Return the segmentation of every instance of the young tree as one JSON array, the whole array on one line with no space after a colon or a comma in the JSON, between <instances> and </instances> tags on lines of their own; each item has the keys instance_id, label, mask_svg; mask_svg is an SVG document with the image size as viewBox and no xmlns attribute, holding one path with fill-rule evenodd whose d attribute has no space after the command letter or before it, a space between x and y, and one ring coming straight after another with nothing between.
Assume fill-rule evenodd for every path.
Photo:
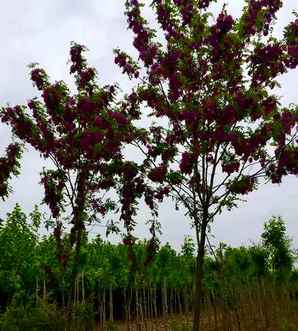
<instances>
[{"instance_id":1,"label":"young tree","mask_svg":"<svg viewBox=\"0 0 298 331\"><path fill-rule=\"evenodd\" d=\"M34 223L34 217L31 217L31 224L29 224L27 216L17 203L12 212L7 214L7 218L0 228L0 279L1 305L6 304L16 295L22 296L26 296L25 290L27 290L27 295L32 295L36 286L36 281L39 275L37 255L38 236L37 232L38 228ZM35 211L32 216L36 215ZM8 300L5 302L5 298Z\"/></svg>"},{"instance_id":2,"label":"young tree","mask_svg":"<svg viewBox=\"0 0 298 331\"><path fill-rule=\"evenodd\" d=\"M286 233L286 228L285 223L281 217L272 217L269 221L265 223L264 227L264 231L261 236L262 237L263 245L266 249L268 253L271 270L276 273L280 276L288 274L289 276L293 267L294 261L294 255L291 249L290 244L290 240Z\"/></svg>"},{"instance_id":3,"label":"young tree","mask_svg":"<svg viewBox=\"0 0 298 331\"><path fill-rule=\"evenodd\" d=\"M58 250L57 254L63 268L66 266L68 257L63 245L62 237L63 225L63 212L70 210L71 225L70 242L75 248L75 260L73 274L75 278L79 264L81 241L87 223L93 221L98 215L104 215L115 208L115 204L108 198L104 198L103 194L116 185L115 176L121 176L123 163L129 168L129 163L123 162L122 146L132 139L130 124L131 117L120 106L116 101L117 85L99 87L96 82L96 70L88 66L83 55L85 48L77 44L73 44L70 50L71 64L70 72L75 78L76 90L73 94L63 81L51 83L45 71L36 65L32 65L31 79L41 93L41 97L30 100L27 105L3 108L1 114L2 121L10 125L14 134L24 142L29 144L39 152L42 157L51 161L54 169L45 169L41 175L41 182L45 188L44 202L48 205L55 220L54 235L57 241Z\"/></svg>"},{"instance_id":4,"label":"young tree","mask_svg":"<svg viewBox=\"0 0 298 331\"><path fill-rule=\"evenodd\" d=\"M229 210L236 205L243 195L255 190L265 181L280 183L283 176L289 174L298 175L297 106L282 107L275 92L278 86L277 77L298 66L298 18L287 26L282 39L274 38L272 32L277 12L282 6L282 1L254 0L247 1L240 18L236 19L227 13L225 4L215 20L210 10L210 5L217 0L153 0L152 5L160 29L154 31L142 14L143 3L138 0L126 0L126 13L129 27L134 33L134 44L139 56L138 62L120 50L115 50L115 62L133 79L138 79L138 86L128 97L132 112L141 114L144 105L151 110L147 120L152 120L150 128L143 131L143 138L134 144L144 155L143 171L151 182L158 185L159 196L172 195L186 210L193 223L197 240L197 263L193 331L199 331L200 325L203 269L207 230L218 214L225 208Z\"/></svg>"}]
</instances>

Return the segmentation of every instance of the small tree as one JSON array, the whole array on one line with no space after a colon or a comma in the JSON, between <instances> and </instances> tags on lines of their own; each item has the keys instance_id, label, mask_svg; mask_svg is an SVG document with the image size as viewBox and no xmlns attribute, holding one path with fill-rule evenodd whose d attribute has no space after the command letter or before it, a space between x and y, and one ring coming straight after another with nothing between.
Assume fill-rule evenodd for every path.
<instances>
[{"instance_id":1,"label":"small tree","mask_svg":"<svg viewBox=\"0 0 298 331\"><path fill-rule=\"evenodd\" d=\"M294 255L290 247L290 240L286 233L286 227L284 222L281 217L272 217L269 221L265 223L264 228L264 232L262 233L262 237L263 245L266 249L268 253L270 266L272 271L276 273L280 276L290 275L294 262Z\"/></svg>"},{"instance_id":2,"label":"small tree","mask_svg":"<svg viewBox=\"0 0 298 331\"><path fill-rule=\"evenodd\" d=\"M70 73L74 75L76 90L74 95L62 80L51 83L45 71L36 65L32 65L31 78L34 84L41 93L41 98L35 98L29 101L27 105L2 108L1 120L10 125L14 134L24 142L29 144L39 152L42 157L51 161L54 169L44 169L41 175L41 182L44 186L45 191L44 202L48 205L55 220L54 233L57 243L57 255L62 267L66 267L68 256L63 246L62 233L64 224L63 217L63 212L70 210L71 215L67 215L71 225L70 242L75 248L75 258L73 274L74 279L78 270L81 243L86 224L94 220L100 215L104 215L110 210L114 210L115 204L108 198L103 197L104 193L116 185L115 177L122 174L122 167L124 163L122 153L122 145L131 141L130 116L116 102L117 85L99 87L96 82L96 70L88 66L83 55L85 48L77 44L73 44L70 50L71 64ZM126 169L130 165L125 163Z\"/></svg>"},{"instance_id":3,"label":"small tree","mask_svg":"<svg viewBox=\"0 0 298 331\"><path fill-rule=\"evenodd\" d=\"M26 214L21 209L17 203L12 212L8 214L6 219L0 230L0 288L2 300L1 304L8 304L11 299L16 295L22 296L26 294L23 290L28 289L27 294L32 295L34 294L34 290L38 276L38 268L37 253L38 237L37 233L38 227L34 225L34 220L31 216L31 224L29 224ZM36 215L36 210L32 215ZM8 299L5 303L5 298Z\"/></svg>"},{"instance_id":4,"label":"small tree","mask_svg":"<svg viewBox=\"0 0 298 331\"><path fill-rule=\"evenodd\" d=\"M161 30L153 30L140 11L144 5L138 0L126 0L126 13L129 27L134 33L134 44L140 59L137 63L129 56L117 48L115 61L130 77L139 79L137 87L129 97L132 113L143 113L142 105L151 110L147 120L152 120L150 128L143 131L143 137L135 145L144 155L143 171L150 181L158 185L159 198L165 195L174 196L178 205L182 204L193 223L197 241L197 256L196 289L194 296L194 317L193 330L198 331L200 327L202 284L206 237L208 228L221 211L236 206L241 197L256 189L264 180L279 184L284 175L298 173L297 120L297 106L282 107L272 89L279 86L275 78L298 66L298 19L287 26L281 40L273 37L272 30L277 12L282 6L282 1L253 0L247 1L240 18L235 19L227 13L225 4L215 20L209 10L212 0L154 0L151 4ZM157 38L159 31L163 38Z\"/></svg>"}]
</instances>

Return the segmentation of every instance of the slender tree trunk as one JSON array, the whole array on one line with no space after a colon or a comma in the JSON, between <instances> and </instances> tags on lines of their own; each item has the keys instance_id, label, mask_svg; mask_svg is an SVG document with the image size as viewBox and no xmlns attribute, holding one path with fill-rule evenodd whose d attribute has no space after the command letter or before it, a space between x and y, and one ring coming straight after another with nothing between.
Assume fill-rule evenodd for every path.
<instances>
[{"instance_id":1,"label":"slender tree trunk","mask_svg":"<svg viewBox=\"0 0 298 331\"><path fill-rule=\"evenodd\" d=\"M35 297L37 303L39 296L39 280L37 276L36 278L36 294L35 292L36 299Z\"/></svg>"},{"instance_id":2,"label":"slender tree trunk","mask_svg":"<svg viewBox=\"0 0 298 331\"><path fill-rule=\"evenodd\" d=\"M106 319L106 292L104 287L103 292L103 298L102 302L103 306L103 325L105 325Z\"/></svg>"},{"instance_id":3,"label":"slender tree trunk","mask_svg":"<svg viewBox=\"0 0 298 331\"><path fill-rule=\"evenodd\" d=\"M174 312L174 299L173 292L173 288L170 288L169 291L169 313L172 315Z\"/></svg>"},{"instance_id":4,"label":"slender tree trunk","mask_svg":"<svg viewBox=\"0 0 298 331\"><path fill-rule=\"evenodd\" d=\"M156 318L158 314L157 305L157 291L156 286L154 286L153 293L154 293L153 296L153 316Z\"/></svg>"},{"instance_id":5,"label":"slender tree trunk","mask_svg":"<svg viewBox=\"0 0 298 331\"><path fill-rule=\"evenodd\" d=\"M198 244L196 273L195 276L195 288L193 304L193 331L200 331L201 312L202 308L203 284L203 272L204 262L205 250L206 232L208 221L208 217L206 212L203 218L201 226L197 223L196 226Z\"/></svg>"},{"instance_id":6,"label":"slender tree trunk","mask_svg":"<svg viewBox=\"0 0 298 331\"><path fill-rule=\"evenodd\" d=\"M139 301L138 289L136 286L135 291L135 297L136 313L136 318L138 322L140 317L139 314L140 316Z\"/></svg>"},{"instance_id":7,"label":"slender tree trunk","mask_svg":"<svg viewBox=\"0 0 298 331\"><path fill-rule=\"evenodd\" d=\"M84 218L84 214L86 199L86 192L87 174L83 169L78 176L77 195L75 201L75 207L73 211L73 217L71 222L73 225L71 231L71 246L75 245L74 256L74 261L72 271L72 279L76 279L79 272L81 252L82 235L85 230Z\"/></svg>"},{"instance_id":8,"label":"slender tree trunk","mask_svg":"<svg viewBox=\"0 0 298 331\"><path fill-rule=\"evenodd\" d=\"M142 294L143 292L141 288L141 292L140 290L139 295L140 293L139 300L140 316L142 323L144 319L144 311L143 298Z\"/></svg>"},{"instance_id":9,"label":"slender tree trunk","mask_svg":"<svg viewBox=\"0 0 298 331\"><path fill-rule=\"evenodd\" d=\"M82 277L81 281L82 287L82 302L84 305L85 301L85 289L84 276L84 272L82 272Z\"/></svg>"},{"instance_id":10,"label":"slender tree trunk","mask_svg":"<svg viewBox=\"0 0 298 331\"><path fill-rule=\"evenodd\" d=\"M128 312L128 318L129 322L131 320L132 310L131 305L132 307L131 301L132 303L133 295L133 290L131 287L129 293L129 297Z\"/></svg>"},{"instance_id":11,"label":"slender tree trunk","mask_svg":"<svg viewBox=\"0 0 298 331\"><path fill-rule=\"evenodd\" d=\"M46 281L44 278L43 283L43 299L45 300L47 296Z\"/></svg>"},{"instance_id":12,"label":"slender tree trunk","mask_svg":"<svg viewBox=\"0 0 298 331\"><path fill-rule=\"evenodd\" d=\"M65 305L65 280L63 275L62 280L62 285L61 289L62 295L62 306L64 309Z\"/></svg>"},{"instance_id":13,"label":"slender tree trunk","mask_svg":"<svg viewBox=\"0 0 298 331\"><path fill-rule=\"evenodd\" d=\"M78 304L79 302L79 290L80 292L79 285L79 275L75 280L76 294L75 303Z\"/></svg>"},{"instance_id":14,"label":"slender tree trunk","mask_svg":"<svg viewBox=\"0 0 298 331\"><path fill-rule=\"evenodd\" d=\"M127 290L126 288L123 288L123 292L124 308L124 320L125 322L128 321L128 308L127 293L126 294Z\"/></svg>"},{"instance_id":15,"label":"slender tree trunk","mask_svg":"<svg viewBox=\"0 0 298 331\"><path fill-rule=\"evenodd\" d=\"M147 319L148 317L148 308L147 304L146 291L145 286L144 284L142 291L143 303L143 307L144 319Z\"/></svg>"},{"instance_id":16,"label":"slender tree trunk","mask_svg":"<svg viewBox=\"0 0 298 331\"><path fill-rule=\"evenodd\" d=\"M167 282L165 277L163 278L162 293L162 311L163 317L167 316L168 312L168 306L167 289Z\"/></svg>"},{"instance_id":17,"label":"slender tree trunk","mask_svg":"<svg viewBox=\"0 0 298 331\"><path fill-rule=\"evenodd\" d=\"M109 288L109 320L112 321L113 321L113 290L111 285Z\"/></svg>"},{"instance_id":18,"label":"slender tree trunk","mask_svg":"<svg viewBox=\"0 0 298 331\"><path fill-rule=\"evenodd\" d=\"M179 314L182 314L183 313L182 304L181 298L182 294L182 293L181 291L177 291L178 306L179 308Z\"/></svg>"},{"instance_id":19,"label":"slender tree trunk","mask_svg":"<svg viewBox=\"0 0 298 331\"><path fill-rule=\"evenodd\" d=\"M189 313L190 310L189 305L189 295L188 290L186 287L183 291L184 305L184 311L185 313Z\"/></svg>"},{"instance_id":20,"label":"slender tree trunk","mask_svg":"<svg viewBox=\"0 0 298 331\"><path fill-rule=\"evenodd\" d=\"M148 316L150 320L153 318L153 301L154 297L153 293L153 289L150 285L150 288L148 290L148 302L149 312L149 316Z\"/></svg>"},{"instance_id":21,"label":"slender tree trunk","mask_svg":"<svg viewBox=\"0 0 298 331\"><path fill-rule=\"evenodd\" d=\"M73 300L73 304L76 304L77 291L76 282L76 278L74 281L74 287Z\"/></svg>"}]
</instances>

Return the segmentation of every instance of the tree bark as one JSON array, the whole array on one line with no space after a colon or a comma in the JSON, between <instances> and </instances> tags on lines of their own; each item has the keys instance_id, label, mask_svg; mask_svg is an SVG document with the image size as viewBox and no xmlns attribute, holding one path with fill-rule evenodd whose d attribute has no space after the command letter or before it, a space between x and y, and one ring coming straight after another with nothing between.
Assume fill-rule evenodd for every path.
<instances>
[{"instance_id":1,"label":"tree bark","mask_svg":"<svg viewBox=\"0 0 298 331\"><path fill-rule=\"evenodd\" d=\"M103 302L102 300L103 308L103 325L105 325L106 321L106 291L104 287L103 290Z\"/></svg>"},{"instance_id":2,"label":"tree bark","mask_svg":"<svg viewBox=\"0 0 298 331\"><path fill-rule=\"evenodd\" d=\"M162 291L162 311L163 317L166 317L168 313L168 305L167 290L168 292L167 287L167 282L165 277L163 278Z\"/></svg>"},{"instance_id":3,"label":"tree bark","mask_svg":"<svg viewBox=\"0 0 298 331\"><path fill-rule=\"evenodd\" d=\"M202 307L203 285L204 260L205 252L206 232L208 221L208 217L206 212L202 220L201 227L197 222L196 226L198 246L196 263L197 262L195 278L195 288L193 304L193 331L200 331L201 313Z\"/></svg>"},{"instance_id":4,"label":"tree bark","mask_svg":"<svg viewBox=\"0 0 298 331\"><path fill-rule=\"evenodd\" d=\"M136 287L135 290L135 297L136 313L136 318L138 322L140 318L140 311L139 302L138 287Z\"/></svg>"},{"instance_id":5,"label":"tree bark","mask_svg":"<svg viewBox=\"0 0 298 331\"><path fill-rule=\"evenodd\" d=\"M182 292L180 291L176 291L178 304L179 314L182 314L183 313L182 304L181 295L182 297Z\"/></svg>"},{"instance_id":6,"label":"tree bark","mask_svg":"<svg viewBox=\"0 0 298 331\"><path fill-rule=\"evenodd\" d=\"M109 320L112 321L113 321L113 314L114 316L113 311L113 289L111 285L109 288Z\"/></svg>"},{"instance_id":7,"label":"tree bark","mask_svg":"<svg viewBox=\"0 0 298 331\"><path fill-rule=\"evenodd\" d=\"M72 273L72 279L76 279L79 272L80 264L80 258L82 239L82 235L85 230L84 218L84 214L86 201L86 187L88 175L84 168L78 175L77 193L75 201L75 206L73 212L73 217L71 222L73 225L71 231L71 246L75 245L74 258Z\"/></svg>"},{"instance_id":8,"label":"tree bark","mask_svg":"<svg viewBox=\"0 0 298 331\"><path fill-rule=\"evenodd\" d=\"M37 303L39 296L39 280L37 276L36 278L36 294L35 292L36 299L35 297Z\"/></svg>"},{"instance_id":9,"label":"tree bark","mask_svg":"<svg viewBox=\"0 0 298 331\"><path fill-rule=\"evenodd\" d=\"M126 288L123 288L123 292L124 306L124 321L127 322L128 320L128 308L127 293L126 294L127 290Z\"/></svg>"},{"instance_id":10,"label":"tree bark","mask_svg":"<svg viewBox=\"0 0 298 331\"><path fill-rule=\"evenodd\" d=\"M154 286L153 293L153 315L155 319L158 315L157 304L157 291L156 286Z\"/></svg>"},{"instance_id":11,"label":"tree bark","mask_svg":"<svg viewBox=\"0 0 298 331\"><path fill-rule=\"evenodd\" d=\"M82 272L81 282L82 286L82 303L85 304L85 289L84 276L84 272Z\"/></svg>"},{"instance_id":12,"label":"tree bark","mask_svg":"<svg viewBox=\"0 0 298 331\"><path fill-rule=\"evenodd\" d=\"M46 281L44 278L43 283L43 299L45 300L47 296Z\"/></svg>"}]
</instances>

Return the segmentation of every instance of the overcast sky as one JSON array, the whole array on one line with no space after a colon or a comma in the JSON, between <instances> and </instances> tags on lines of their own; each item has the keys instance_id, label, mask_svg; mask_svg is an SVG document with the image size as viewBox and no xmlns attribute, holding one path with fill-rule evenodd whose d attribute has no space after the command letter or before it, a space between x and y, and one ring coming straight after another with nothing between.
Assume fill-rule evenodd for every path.
<instances>
[{"instance_id":1,"label":"overcast sky","mask_svg":"<svg viewBox=\"0 0 298 331\"><path fill-rule=\"evenodd\" d=\"M0 15L0 38L1 42L0 67L0 105L23 103L37 94L29 79L28 63L38 62L45 68L53 80L64 80L70 83L68 60L70 42L75 41L85 45L89 48L88 58L91 64L97 68L101 83L119 82L124 91L132 86L113 62L113 48L119 47L135 55L132 45L132 35L126 28L126 19L124 15L124 0L109 0L105 1L91 0L28 0L24 1L10 0L2 3ZM298 179L292 176L285 179L282 185L268 185L249 195L247 201L231 212L220 215L212 228L213 242L223 241L234 246L257 241L262 231L263 222L273 215L281 215L287 222L288 231L294 242L294 246L298 248ZM8 200L1 204L0 216L3 217L18 201L26 212L31 211L34 205L41 202L43 191L39 184L39 173L45 163L36 152L29 149L22 161L22 175L13 181L14 192ZM183 212L175 211L171 201L162 205L160 211L160 219L163 225L162 242L168 241L178 248L186 234L191 234L191 230ZM283 104L298 103L297 69L281 78L282 88L280 92ZM292 10L298 10L298 0L284 0L284 8L278 13L278 25L274 33L280 37L284 27L293 17ZM0 131L0 148L1 154L10 141L10 131L1 124ZM239 16L244 0L227 0L228 7L233 15ZM139 216L140 224L136 232L141 236L146 236L148 232L142 224L145 215L141 212ZM148 10L149 20L153 20L152 14ZM152 0L145 0L148 4ZM219 0L219 5L224 2Z\"/></svg>"}]
</instances>

